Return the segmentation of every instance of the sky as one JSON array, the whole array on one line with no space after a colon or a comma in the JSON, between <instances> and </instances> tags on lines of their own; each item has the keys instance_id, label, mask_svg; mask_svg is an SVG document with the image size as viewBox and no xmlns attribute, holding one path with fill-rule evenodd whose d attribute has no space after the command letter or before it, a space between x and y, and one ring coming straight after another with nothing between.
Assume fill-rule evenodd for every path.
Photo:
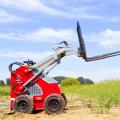
<instances>
[{"instance_id":1,"label":"sky","mask_svg":"<svg viewBox=\"0 0 120 120\"><path fill-rule=\"evenodd\" d=\"M76 21L80 22L81 27L86 46L88 56L92 56L108 52L119 51L120 49L120 13L119 15L120 7L120 1L118 0L58 0L0 0L0 74L0 79L2 80L10 77L10 73L8 69L9 64L15 62L21 62L25 60L31 59L37 62L41 61L43 59L49 55L55 52L53 48L55 44L65 40L69 42L75 49L79 47L76 29ZM57 76L78 77L82 76L86 78L89 78L96 82L113 79L120 79L120 70L119 65L120 61L120 56L115 57L103 60L86 63L83 59L75 56L71 56L64 58L61 62L55 69L50 72L49 76Z\"/></svg>"}]
</instances>

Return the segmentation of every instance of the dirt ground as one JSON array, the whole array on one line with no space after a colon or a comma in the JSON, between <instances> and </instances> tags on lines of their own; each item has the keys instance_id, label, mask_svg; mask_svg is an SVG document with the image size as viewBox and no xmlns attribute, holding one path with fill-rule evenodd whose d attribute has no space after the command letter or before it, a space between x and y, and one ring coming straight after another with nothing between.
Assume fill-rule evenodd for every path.
<instances>
[{"instance_id":1,"label":"dirt ground","mask_svg":"<svg viewBox=\"0 0 120 120\"><path fill-rule=\"evenodd\" d=\"M44 112L40 112L33 114L23 114L19 113L13 114L10 115L6 114L9 110L9 106L2 106L7 104L2 103L2 105L0 102L0 120L120 120L120 107L112 107L108 113L106 114L93 114L89 109L82 105L80 101L77 102L69 103L68 104L68 105L65 112L61 114L57 115L48 115L43 111Z\"/></svg>"}]
</instances>

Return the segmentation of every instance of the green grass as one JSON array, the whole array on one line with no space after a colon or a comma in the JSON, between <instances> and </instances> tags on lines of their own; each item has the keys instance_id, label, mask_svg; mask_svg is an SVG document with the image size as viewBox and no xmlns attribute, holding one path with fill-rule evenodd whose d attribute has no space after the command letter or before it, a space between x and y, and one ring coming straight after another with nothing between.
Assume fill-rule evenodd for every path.
<instances>
[{"instance_id":1,"label":"green grass","mask_svg":"<svg viewBox=\"0 0 120 120\"><path fill-rule=\"evenodd\" d=\"M65 87L63 87L63 91L69 96L71 96L70 99L70 100L83 101L83 103L87 105L91 110L92 112L99 113L107 113L111 107L112 105L116 105L120 104L120 80L115 80L117 81L108 81L100 83L99 83L92 85L80 85ZM76 96L78 97L73 97Z\"/></svg>"},{"instance_id":2,"label":"green grass","mask_svg":"<svg viewBox=\"0 0 120 120\"><path fill-rule=\"evenodd\" d=\"M69 95L70 94L77 94L75 95L79 96L80 101L81 100L88 99L96 99L98 100L103 99L101 100L105 99L103 100L108 99L112 99L112 102L115 104L120 104L120 80L115 80L117 81L110 81L99 83L92 85L80 85L65 87L63 87L63 91L67 94Z\"/></svg>"},{"instance_id":3,"label":"green grass","mask_svg":"<svg viewBox=\"0 0 120 120\"><path fill-rule=\"evenodd\" d=\"M8 96L10 93L10 87L8 86L0 86L0 96Z\"/></svg>"}]
</instances>

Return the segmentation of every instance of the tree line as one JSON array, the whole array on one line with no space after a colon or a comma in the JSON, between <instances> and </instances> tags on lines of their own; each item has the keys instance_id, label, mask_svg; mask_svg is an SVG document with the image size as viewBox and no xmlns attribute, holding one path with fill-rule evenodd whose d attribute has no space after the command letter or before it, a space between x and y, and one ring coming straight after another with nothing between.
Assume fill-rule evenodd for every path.
<instances>
[{"instance_id":1,"label":"tree line","mask_svg":"<svg viewBox=\"0 0 120 120\"><path fill-rule=\"evenodd\" d=\"M90 78L79 77L77 78L75 78L79 83L83 85L86 84L94 84L93 80L89 79ZM57 76L53 78L55 79L61 84L62 81L68 77L61 76Z\"/></svg>"},{"instance_id":2,"label":"tree line","mask_svg":"<svg viewBox=\"0 0 120 120\"><path fill-rule=\"evenodd\" d=\"M76 78L80 84L94 84L93 80L89 79L90 78L79 77L77 78ZM5 86L5 85L9 86L10 84L10 78L8 78L7 77L6 82L4 80L0 80L0 86ZM54 78L54 79L58 81L58 83L60 83L61 85L62 80L66 79L68 77L62 76L57 76L52 78Z\"/></svg>"}]
</instances>

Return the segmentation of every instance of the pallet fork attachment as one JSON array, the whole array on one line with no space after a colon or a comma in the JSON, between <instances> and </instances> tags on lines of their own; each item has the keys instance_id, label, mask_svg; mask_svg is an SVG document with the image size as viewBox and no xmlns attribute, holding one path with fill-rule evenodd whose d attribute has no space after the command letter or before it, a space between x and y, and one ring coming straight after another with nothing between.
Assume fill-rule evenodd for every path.
<instances>
[{"instance_id":1,"label":"pallet fork attachment","mask_svg":"<svg viewBox=\"0 0 120 120\"><path fill-rule=\"evenodd\" d=\"M83 39L81 30L79 22L77 22L77 34L78 32L79 45L80 45L78 49L79 55L79 57L81 57L87 62L94 61L107 58L116 56L120 55L120 51L113 52L104 54L91 57L88 57L87 54L85 46L84 39Z\"/></svg>"}]
</instances>

